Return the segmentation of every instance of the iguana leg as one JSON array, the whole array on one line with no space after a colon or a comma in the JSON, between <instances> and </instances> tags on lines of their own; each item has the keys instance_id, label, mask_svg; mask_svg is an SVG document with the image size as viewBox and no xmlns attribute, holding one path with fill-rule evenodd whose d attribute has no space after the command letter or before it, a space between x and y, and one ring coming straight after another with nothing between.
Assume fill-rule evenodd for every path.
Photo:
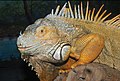
<instances>
[{"instance_id":1,"label":"iguana leg","mask_svg":"<svg viewBox=\"0 0 120 81\"><path fill-rule=\"evenodd\" d=\"M95 58L96 60L96 58L100 53L102 49L104 46L104 38L102 36L95 34L90 34L86 35L80 38L76 41L77 49L79 49L78 45L79 46L80 43L82 46L82 43L84 47L83 48L81 52L80 51L80 55L78 58L78 56L73 53L74 54L70 54L70 56L75 58L78 59L78 61L71 66L71 68L75 68L77 66L82 64L86 64L92 62ZM73 56L75 55L75 57Z\"/></svg>"}]
</instances>

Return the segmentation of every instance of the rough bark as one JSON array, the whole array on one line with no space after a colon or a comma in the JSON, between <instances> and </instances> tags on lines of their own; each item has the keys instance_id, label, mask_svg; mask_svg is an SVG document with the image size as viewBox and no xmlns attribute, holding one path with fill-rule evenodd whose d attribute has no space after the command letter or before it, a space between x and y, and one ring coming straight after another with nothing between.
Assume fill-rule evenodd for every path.
<instances>
[{"instance_id":1,"label":"rough bark","mask_svg":"<svg viewBox=\"0 0 120 81\"><path fill-rule=\"evenodd\" d=\"M92 63L88 64L79 66L72 70L68 73L61 74L53 81L120 81L120 71L119 71L108 66L103 64L95 63Z\"/></svg>"}]
</instances>

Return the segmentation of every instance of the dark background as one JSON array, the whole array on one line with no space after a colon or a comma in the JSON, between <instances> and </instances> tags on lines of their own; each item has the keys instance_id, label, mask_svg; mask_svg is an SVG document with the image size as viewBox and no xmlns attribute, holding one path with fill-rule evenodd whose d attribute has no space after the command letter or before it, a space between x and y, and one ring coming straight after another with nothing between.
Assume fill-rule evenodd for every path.
<instances>
[{"instance_id":1,"label":"dark background","mask_svg":"<svg viewBox=\"0 0 120 81\"><path fill-rule=\"evenodd\" d=\"M0 38L3 37L11 37L18 36L20 31L22 30L23 31L26 27L27 26L32 23L37 19L42 18L40 17L44 17L51 12L51 9L55 9L58 4L62 5L60 6L64 5L64 3L68 0L64 1L60 0L50 1L44 0L36 1L38 0L34 1L28 0L30 1L22 0L24 1L20 0L16 1L12 0L14 1L0 1ZM88 1L90 2L90 9L94 8L95 6L97 12L98 10L102 4L106 4L105 5L102 11L106 9L107 11L107 13L112 12L112 15L108 18L110 18L120 13L120 1L118 0L92 0ZM71 3L74 4L80 4L81 1L77 0L71 0ZM86 2L85 0L81 2L83 2L84 12L85 10Z\"/></svg>"},{"instance_id":2,"label":"dark background","mask_svg":"<svg viewBox=\"0 0 120 81\"><path fill-rule=\"evenodd\" d=\"M31 71L31 67L28 67L26 62L25 62L22 60L21 60L19 51L17 50L16 41L17 37L19 36L19 32L24 30L29 24L31 24L37 19L45 17L47 14L51 13L51 9L56 9L56 8L58 4L62 6L63 6L66 1L59 0L49 1L44 0L36 1L38 0L34 1L28 0L30 1L23 0L15 1L10 0L12 1L0 1L0 81L39 81L39 79L37 77L35 72L33 71ZM115 16L119 14L120 14L120 1L118 0L90 0L90 8L88 9L96 8L96 11L99 11L98 10L103 3L105 5L102 11L107 10L107 14L108 13L112 12L112 15L107 19L110 19ZM74 5L72 4L80 4L81 1L75 0L71 0L72 6ZM83 2L84 12L85 12L86 1L85 0L81 2Z\"/></svg>"}]
</instances>

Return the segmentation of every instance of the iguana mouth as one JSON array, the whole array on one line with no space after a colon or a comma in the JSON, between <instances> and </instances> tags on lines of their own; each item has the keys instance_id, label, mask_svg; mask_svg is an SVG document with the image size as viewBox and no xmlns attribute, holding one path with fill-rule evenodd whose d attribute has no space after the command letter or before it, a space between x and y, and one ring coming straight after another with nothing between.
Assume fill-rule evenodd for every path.
<instances>
[{"instance_id":1,"label":"iguana mouth","mask_svg":"<svg viewBox=\"0 0 120 81\"><path fill-rule=\"evenodd\" d=\"M26 46L28 47L24 46L25 47L21 46L18 46L18 48L20 51L24 51L31 47L33 46Z\"/></svg>"}]
</instances>

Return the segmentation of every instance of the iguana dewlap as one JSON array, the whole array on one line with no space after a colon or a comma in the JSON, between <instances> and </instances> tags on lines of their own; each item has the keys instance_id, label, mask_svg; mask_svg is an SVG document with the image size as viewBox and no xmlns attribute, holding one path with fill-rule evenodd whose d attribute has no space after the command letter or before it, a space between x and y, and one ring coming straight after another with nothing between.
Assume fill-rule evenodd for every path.
<instances>
[{"instance_id":1,"label":"iguana dewlap","mask_svg":"<svg viewBox=\"0 0 120 81\"><path fill-rule=\"evenodd\" d=\"M77 6L75 4L74 9L72 9L70 4L68 1L60 10L60 6L56 7L55 13L53 9L51 13L44 18L41 18L37 20L34 24L28 26L24 32L18 38L17 42L18 48L22 54L23 55L28 55L33 57L37 57L40 61L48 62L57 65L64 65L68 60L70 58L76 62L71 64L68 63L68 68L73 68L79 65L89 63L93 61L95 61L106 64L119 70L120 70L120 28L119 30L120 24L120 15L118 15L110 20L105 20L111 13L104 15L106 13L106 9L103 13L101 13L101 9L102 9L104 5L103 4L95 15L94 11L95 13L95 8L92 9L94 10L89 10L88 7L89 3L87 2L86 12L87 13L83 14L83 9L82 4ZM67 3L68 4L68 8L66 8Z\"/></svg>"}]
</instances>

